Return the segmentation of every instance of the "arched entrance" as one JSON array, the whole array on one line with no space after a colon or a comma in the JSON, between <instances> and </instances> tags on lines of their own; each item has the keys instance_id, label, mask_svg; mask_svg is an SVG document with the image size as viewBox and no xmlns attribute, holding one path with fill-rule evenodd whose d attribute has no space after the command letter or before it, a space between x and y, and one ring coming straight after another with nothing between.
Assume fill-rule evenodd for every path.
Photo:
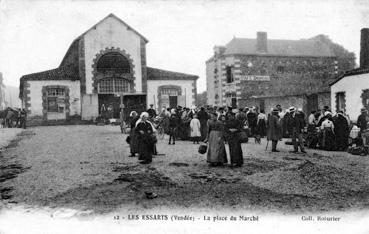
<instances>
[{"instance_id":1,"label":"arched entrance","mask_svg":"<svg viewBox=\"0 0 369 234\"><path fill-rule=\"evenodd\" d=\"M124 118L126 121L130 111L134 110L140 113L142 111L146 109L146 95L136 94L135 89L135 78L133 61L130 56L126 51L119 48L110 47L112 48L107 48L96 55L93 65L93 92L98 94L99 112L100 115L107 112L109 118ZM123 106L124 107L123 112L121 112ZM108 109L112 109L112 111L108 111Z\"/></svg>"}]
</instances>

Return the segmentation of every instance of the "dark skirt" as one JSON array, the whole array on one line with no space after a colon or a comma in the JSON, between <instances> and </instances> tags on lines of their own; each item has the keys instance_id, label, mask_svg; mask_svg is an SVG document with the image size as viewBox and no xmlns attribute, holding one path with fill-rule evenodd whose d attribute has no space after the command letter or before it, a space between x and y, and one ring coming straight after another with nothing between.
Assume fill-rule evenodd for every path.
<instances>
[{"instance_id":1,"label":"dark skirt","mask_svg":"<svg viewBox=\"0 0 369 234\"><path fill-rule=\"evenodd\" d=\"M232 134L229 134L228 140L227 140L229 145L230 157L231 164L243 165L243 155L240 140L237 132Z\"/></svg>"},{"instance_id":2,"label":"dark skirt","mask_svg":"<svg viewBox=\"0 0 369 234\"><path fill-rule=\"evenodd\" d=\"M257 125L257 129L256 134L262 137L266 136L266 123L264 119L263 119L259 120L259 121Z\"/></svg>"},{"instance_id":3,"label":"dark skirt","mask_svg":"<svg viewBox=\"0 0 369 234\"><path fill-rule=\"evenodd\" d=\"M130 135L130 150L131 154L139 153L138 152L138 135L135 131L134 127L132 130L131 128Z\"/></svg>"},{"instance_id":4,"label":"dark skirt","mask_svg":"<svg viewBox=\"0 0 369 234\"><path fill-rule=\"evenodd\" d=\"M142 160L150 162L152 161L152 157L154 145L150 142L150 136L149 136L145 134L140 134L137 139L138 139L138 146L139 160Z\"/></svg>"},{"instance_id":5,"label":"dark skirt","mask_svg":"<svg viewBox=\"0 0 369 234\"><path fill-rule=\"evenodd\" d=\"M201 122L200 123L200 128L201 136L201 140L202 140L206 139L208 130L207 122L205 121Z\"/></svg>"},{"instance_id":6,"label":"dark skirt","mask_svg":"<svg viewBox=\"0 0 369 234\"><path fill-rule=\"evenodd\" d=\"M326 127L323 131L322 147L325 151L326 150L330 151L335 149L335 136L332 130L333 129L327 128Z\"/></svg>"}]
</instances>

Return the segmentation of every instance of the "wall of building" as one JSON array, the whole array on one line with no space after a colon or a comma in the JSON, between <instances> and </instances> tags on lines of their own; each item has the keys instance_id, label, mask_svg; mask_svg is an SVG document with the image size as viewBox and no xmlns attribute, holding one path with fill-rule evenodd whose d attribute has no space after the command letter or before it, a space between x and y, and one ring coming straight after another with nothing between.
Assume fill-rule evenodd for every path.
<instances>
[{"instance_id":1,"label":"wall of building","mask_svg":"<svg viewBox=\"0 0 369 234\"><path fill-rule=\"evenodd\" d=\"M217 56L216 56L210 60L206 65L207 88L207 92L208 104L210 105L221 106L222 104L223 95L224 75L222 69L222 64L224 67L225 61L221 57Z\"/></svg>"},{"instance_id":2,"label":"wall of building","mask_svg":"<svg viewBox=\"0 0 369 234\"><path fill-rule=\"evenodd\" d=\"M300 57L256 56L245 56L240 55L236 56L240 59L240 68L239 73L241 77L241 91L240 98L248 98L252 96L279 96L305 94L310 94L329 91L329 83L335 79L335 59L328 57ZM254 75L269 76L270 81L253 81L255 80L246 81L242 80L242 77L247 75Z\"/></svg>"},{"instance_id":3,"label":"wall of building","mask_svg":"<svg viewBox=\"0 0 369 234\"><path fill-rule=\"evenodd\" d=\"M288 95L311 94L325 92L329 91L329 83L333 82L336 77L338 67L335 57L293 57L271 56L239 55L228 55L226 56L216 56L212 58L216 61L212 63L207 63L207 79L208 85L214 81L214 75L211 71L217 62L221 62L221 79L222 84L221 99L222 101L220 105L225 105L230 103L231 97L226 97L228 93L236 93L237 100L264 97L284 96ZM229 84L226 81L226 66L233 66L233 72L234 82ZM265 76L270 77L268 81L245 80L245 76L256 76ZM208 96L209 104L213 105L210 92L217 92L208 87ZM330 103L325 97L319 100L319 107L323 103Z\"/></svg>"},{"instance_id":4,"label":"wall of building","mask_svg":"<svg viewBox=\"0 0 369 234\"><path fill-rule=\"evenodd\" d=\"M331 100L331 94L330 92L326 92L324 93L319 93L318 96L318 109L323 109L325 105L326 106L330 107L332 102L334 102L334 100ZM334 110L333 108L332 110Z\"/></svg>"},{"instance_id":5,"label":"wall of building","mask_svg":"<svg viewBox=\"0 0 369 234\"><path fill-rule=\"evenodd\" d=\"M93 120L99 116L98 110L99 112L98 99L98 94L84 94L81 99L82 107L82 120Z\"/></svg>"},{"instance_id":6,"label":"wall of building","mask_svg":"<svg viewBox=\"0 0 369 234\"><path fill-rule=\"evenodd\" d=\"M80 81L73 81L63 80L59 81L53 80L47 81L27 81L28 88L29 92L27 95L30 99L30 105L28 108L29 112L28 116L32 117L33 116L43 116L43 109L42 90L43 86L56 85L65 86L69 87L70 116L77 115L81 115L81 111L80 88Z\"/></svg>"},{"instance_id":7,"label":"wall of building","mask_svg":"<svg viewBox=\"0 0 369 234\"><path fill-rule=\"evenodd\" d=\"M196 85L194 80L148 80L147 83L148 88L147 93L147 106L148 108L150 104L154 104L154 96L155 98L156 105L158 105L158 87L164 85L172 85L179 86L181 87L182 95L186 95L186 107L190 107L195 104L195 98L196 94L195 87ZM158 106L155 108L159 108Z\"/></svg>"},{"instance_id":8,"label":"wall of building","mask_svg":"<svg viewBox=\"0 0 369 234\"><path fill-rule=\"evenodd\" d=\"M214 81L215 81L215 76L216 60L214 59L210 59L212 60L207 61L206 66L206 74L207 80L206 78L207 98L207 104L211 105L215 105L215 95L216 93Z\"/></svg>"},{"instance_id":9,"label":"wall of building","mask_svg":"<svg viewBox=\"0 0 369 234\"><path fill-rule=\"evenodd\" d=\"M126 54L128 54L133 61L134 68L135 86L136 92L142 92L141 51L141 37L127 27L117 19L113 17L109 17L97 25L96 28L89 30L84 36L85 67L86 77L86 93L90 95L93 91L93 70L92 66L97 55L102 51L108 48L120 48L120 50L125 50Z\"/></svg>"},{"instance_id":10,"label":"wall of building","mask_svg":"<svg viewBox=\"0 0 369 234\"><path fill-rule=\"evenodd\" d=\"M331 87L331 107L333 111L336 111L336 92L345 92L346 106L346 113L350 116L351 120L356 122L357 119L360 114L360 109L363 108L362 100L361 96L364 90L369 89L369 73L365 74L355 75L345 77L333 85Z\"/></svg>"}]
</instances>

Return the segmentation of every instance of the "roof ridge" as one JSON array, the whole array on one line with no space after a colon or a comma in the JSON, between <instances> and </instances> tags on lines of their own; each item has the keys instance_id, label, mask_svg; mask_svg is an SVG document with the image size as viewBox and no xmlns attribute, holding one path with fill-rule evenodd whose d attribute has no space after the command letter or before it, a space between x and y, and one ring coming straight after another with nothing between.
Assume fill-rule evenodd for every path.
<instances>
[{"instance_id":1,"label":"roof ridge","mask_svg":"<svg viewBox=\"0 0 369 234\"><path fill-rule=\"evenodd\" d=\"M196 75L190 74L179 72L172 71L156 68L155 68L147 66L147 69L151 69L165 72L179 74L177 75L190 76L198 76Z\"/></svg>"},{"instance_id":2,"label":"roof ridge","mask_svg":"<svg viewBox=\"0 0 369 234\"><path fill-rule=\"evenodd\" d=\"M111 17L115 18L116 19L120 22L124 24L130 30L131 30L139 36L143 38L147 44L149 42L148 39L141 34L132 27L129 25L124 21L112 13L111 13L99 21L83 33L78 37L74 40L76 40L80 38L86 34L88 32L93 29L98 25L108 18Z\"/></svg>"}]
</instances>

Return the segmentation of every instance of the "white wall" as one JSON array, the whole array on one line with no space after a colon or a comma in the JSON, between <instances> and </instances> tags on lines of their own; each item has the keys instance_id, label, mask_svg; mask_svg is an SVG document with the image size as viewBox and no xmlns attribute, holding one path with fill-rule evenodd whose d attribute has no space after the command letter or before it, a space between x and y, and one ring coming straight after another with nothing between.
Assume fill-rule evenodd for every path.
<instances>
[{"instance_id":1,"label":"white wall","mask_svg":"<svg viewBox=\"0 0 369 234\"><path fill-rule=\"evenodd\" d=\"M98 94L86 94L81 97L82 109L82 119L85 120L93 120L97 117L99 116L98 110L99 112L98 101Z\"/></svg>"},{"instance_id":2,"label":"white wall","mask_svg":"<svg viewBox=\"0 0 369 234\"><path fill-rule=\"evenodd\" d=\"M30 116L43 116L42 95L42 87L50 85L60 85L69 87L69 92L70 100L69 98L70 106L70 114L71 116L76 114L79 115L81 114L80 89L80 81L73 81L63 80L59 81L53 80L48 81L27 81L28 84L30 84L29 91L30 89L31 104L30 108L31 112Z\"/></svg>"},{"instance_id":3,"label":"white wall","mask_svg":"<svg viewBox=\"0 0 369 234\"><path fill-rule=\"evenodd\" d=\"M180 86L182 91L182 95L185 95L185 88L186 90L186 105L187 107L191 107L193 103L194 99L193 98L193 92L192 92L194 80L148 80L147 85L148 88L147 93L147 106L148 108L150 104L154 104L154 97L155 95L156 107L157 109L158 107L158 87L164 85L175 85Z\"/></svg>"},{"instance_id":4,"label":"white wall","mask_svg":"<svg viewBox=\"0 0 369 234\"><path fill-rule=\"evenodd\" d=\"M364 89L369 89L369 73L365 74L349 76L345 77L333 85L331 87L331 107L334 112L336 109L336 92L345 92L346 96L346 112L350 117L352 121L356 122L358 117L360 114L360 109L363 108L361 96Z\"/></svg>"},{"instance_id":5,"label":"white wall","mask_svg":"<svg viewBox=\"0 0 369 234\"><path fill-rule=\"evenodd\" d=\"M133 61L134 66L135 86L136 92L142 92L142 82L141 61L140 38L138 35L131 30L128 30L126 26L118 20L112 16L105 19L104 21L97 25L96 29L93 29L86 33L84 37L85 47L85 57L86 79L86 93L91 95L92 91L92 76L93 78L92 70L93 60L100 51L112 47L119 48L126 51L130 56Z\"/></svg>"}]
</instances>

